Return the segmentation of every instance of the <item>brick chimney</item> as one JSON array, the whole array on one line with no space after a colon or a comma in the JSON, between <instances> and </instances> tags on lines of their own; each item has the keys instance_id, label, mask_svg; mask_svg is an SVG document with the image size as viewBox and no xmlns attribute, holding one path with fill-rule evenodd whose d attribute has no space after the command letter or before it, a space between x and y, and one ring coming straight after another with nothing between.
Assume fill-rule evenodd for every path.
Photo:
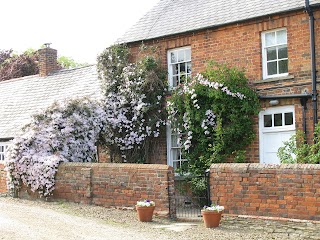
<instances>
[{"instance_id":1,"label":"brick chimney","mask_svg":"<svg viewBox=\"0 0 320 240\"><path fill-rule=\"evenodd\" d=\"M51 72L58 69L57 60L57 50L50 48L50 43L45 43L44 45L45 47L41 49L38 50L39 54L39 75L42 77L46 76Z\"/></svg>"}]
</instances>

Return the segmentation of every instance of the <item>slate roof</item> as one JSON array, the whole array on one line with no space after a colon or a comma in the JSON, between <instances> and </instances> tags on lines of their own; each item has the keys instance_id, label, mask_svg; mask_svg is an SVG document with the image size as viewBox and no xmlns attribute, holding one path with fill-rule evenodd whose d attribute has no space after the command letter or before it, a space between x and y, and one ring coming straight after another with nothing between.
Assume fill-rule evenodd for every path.
<instances>
[{"instance_id":1,"label":"slate roof","mask_svg":"<svg viewBox=\"0 0 320 240\"><path fill-rule=\"evenodd\" d=\"M160 0L157 5L153 8L124 34L124 36L118 41L122 43L126 43L156 38L206 28L219 26L273 14L295 10L304 9L305 5L305 0ZM320 5L320 0L310 0L310 5Z\"/></svg>"},{"instance_id":2,"label":"slate roof","mask_svg":"<svg viewBox=\"0 0 320 240\"><path fill-rule=\"evenodd\" d=\"M23 77L0 82L0 139L14 137L21 127L27 122L31 115L42 109L46 108L56 100L64 100L70 98L87 96L93 98L97 98L101 96L100 89L100 84L97 73L96 66L88 66L79 68L64 70L60 70L52 73L45 77L41 77L37 75Z\"/></svg>"}]
</instances>

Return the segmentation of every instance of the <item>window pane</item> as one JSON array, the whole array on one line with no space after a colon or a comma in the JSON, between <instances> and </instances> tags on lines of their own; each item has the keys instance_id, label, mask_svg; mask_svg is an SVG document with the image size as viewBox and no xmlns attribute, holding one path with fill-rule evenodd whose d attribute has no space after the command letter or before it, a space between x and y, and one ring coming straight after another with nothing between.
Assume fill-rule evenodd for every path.
<instances>
[{"instance_id":1,"label":"window pane","mask_svg":"<svg viewBox=\"0 0 320 240\"><path fill-rule=\"evenodd\" d=\"M175 75L179 73L178 64L174 64L173 66L172 64L172 74Z\"/></svg>"},{"instance_id":2,"label":"window pane","mask_svg":"<svg viewBox=\"0 0 320 240\"><path fill-rule=\"evenodd\" d=\"M176 63L177 61L177 52L171 52L171 63Z\"/></svg>"},{"instance_id":3,"label":"window pane","mask_svg":"<svg viewBox=\"0 0 320 240\"><path fill-rule=\"evenodd\" d=\"M185 60L185 55L184 57L185 51L186 50L179 50L178 57L178 62L186 61Z\"/></svg>"},{"instance_id":4,"label":"window pane","mask_svg":"<svg viewBox=\"0 0 320 240\"><path fill-rule=\"evenodd\" d=\"M287 47L279 47L278 50L278 58L280 59L284 58L288 58L288 54Z\"/></svg>"},{"instance_id":5,"label":"window pane","mask_svg":"<svg viewBox=\"0 0 320 240\"><path fill-rule=\"evenodd\" d=\"M264 127L272 127L272 115L264 115Z\"/></svg>"},{"instance_id":6,"label":"window pane","mask_svg":"<svg viewBox=\"0 0 320 240\"><path fill-rule=\"evenodd\" d=\"M180 162L178 162L174 161L173 164L173 168L176 169L180 168Z\"/></svg>"},{"instance_id":7,"label":"window pane","mask_svg":"<svg viewBox=\"0 0 320 240\"><path fill-rule=\"evenodd\" d=\"M191 49L186 49L185 52L185 60L187 61L191 61Z\"/></svg>"},{"instance_id":8,"label":"window pane","mask_svg":"<svg viewBox=\"0 0 320 240\"><path fill-rule=\"evenodd\" d=\"M191 73L191 62L188 62L187 65L187 73Z\"/></svg>"},{"instance_id":9,"label":"window pane","mask_svg":"<svg viewBox=\"0 0 320 240\"><path fill-rule=\"evenodd\" d=\"M287 42L287 34L286 30L280 30L282 31L278 31L276 32L277 36L277 44L286 44Z\"/></svg>"},{"instance_id":10,"label":"window pane","mask_svg":"<svg viewBox=\"0 0 320 240\"><path fill-rule=\"evenodd\" d=\"M186 63L182 63L178 65L180 65L180 73L185 73L186 71Z\"/></svg>"},{"instance_id":11,"label":"window pane","mask_svg":"<svg viewBox=\"0 0 320 240\"><path fill-rule=\"evenodd\" d=\"M175 87L178 85L178 77L177 76L173 76L172 79L172 86Z\"/></svg>"},{"instance_id":12,"label":"window pane","mask_svg":"<svg viewBox=\"0 0 320 240\"><path fill-rule=\"evenodd\" d=\"M275 44L275 32L270 32L272 33L266 33L265 36L266 46L276 45Z\"/></svg>"},{"instance_id":13,"label":"window pane","mask_svg":"<svg viewBox=\"0 0 320 240\"><path fill-rule=\"evenodd\" d=\"M174 135L171 135L171 147L178 147L178 138L176 134L172 134Z\"/></svg>"},{"instance_id":14,"label":"window pane","mask_svg":"<svg viewBox=\"0 0 320 240\"><path fill-rule=\"evenodd\" d=\"M288 60L283 60L279 61L279 74L284 73L288 73Z\"/></svg>"},{"instance_id":15,"label":"window pane","mask_svg":"<svg viewBox=\"0 0 320 240\"><path fill-rule=\"evenodd\" d=\"M282 126L282 114L280 113L278 114L274 114L274 126Z\"/></svg>"},{"instance_id":16,"label":"window pane","mask_svg":"<svg viewBox=\"0 0 320 240\"><path fill-rule=\"evenodd\" d=\"M289 113L285 113L285 125L293 125L293 113L291 112Z\"/></svg>"},{"instance_id":17,"label":"window pane","mask_svg":"<svg viewBox=\"0 0 320 240\"><path fill-rule=\"evenodd\" d=\"M268 48L267 51L267 61L278 59L277 58L276 48Z\"/></svg>"},{"instance_id":18,"label":"window pane","mask_svg":"<svg viewBox=\"0 0 320 240\"><path fill-rule=\"evenodd\" d=\"M267 69L268 75L272 75L277 74L277 62L270 62L268 63L267 64Z\"/></svg>"},{"instance_id":19,"label":"window pane","mask_svg":"<svg viewBox=\"0 0 320 240\"><path fill-rule=\"evenodd\" d=\"M179 160L180 158L180 149L179 148L177 149L171 149L172 156L172 160L175 161Z\"/></svg>"}]
</instances>

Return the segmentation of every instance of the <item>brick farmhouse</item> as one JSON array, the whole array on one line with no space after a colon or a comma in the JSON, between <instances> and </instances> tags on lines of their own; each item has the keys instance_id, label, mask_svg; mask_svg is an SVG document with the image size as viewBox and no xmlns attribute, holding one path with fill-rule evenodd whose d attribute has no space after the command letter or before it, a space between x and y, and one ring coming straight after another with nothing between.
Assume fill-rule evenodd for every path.
<instances>
[{"instance_id":1,"label":"brick farmhouse","mask_svg":"<svg viewBox=\"0 0 320 240\"><path fill-rule=\"evenodd\" d=\"M191 0L162 0L122 36L121 42L128 45L134 59L139 53L141 44L149 46L157 46L163 66L167 67L169 85L173 87L180 83L183 76L198 73L205 70L208 60L230 65L245 69L245 73L252 87L256 89L261 99L262 110L256 118L255 129L257 136L247 150L246 161L254 163L280 163L276 154L279 147L298 130L304 131L307 135L308 141L312 141L314 125L318 120L318 101L317 93L319 88L316 76L320 63L320 1L286 0L257 1L253 0L208 1L204 0L195 1ZM152 161L156 163L168 164L176 167L184 160L174 146L172 137L173 133L168 129L157 154Z\"/></svg>"}]
</instances>

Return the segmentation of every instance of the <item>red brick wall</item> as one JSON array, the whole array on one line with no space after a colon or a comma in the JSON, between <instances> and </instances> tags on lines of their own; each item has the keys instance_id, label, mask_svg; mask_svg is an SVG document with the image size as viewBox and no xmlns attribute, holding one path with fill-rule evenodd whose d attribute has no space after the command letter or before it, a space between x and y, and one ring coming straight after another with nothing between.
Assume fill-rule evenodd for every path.
<instances>
[{"instance_id":1,"label":"red brick wall","mask_svg":"<svg viewBox=\"0 0 320 240\"><path fill-rule=\"evenodd\" d=\"M6 172L4 170L4 164L2 163L0 163L0 193L5 193L7 192L6 177Z\"/></svg>"},{"instance_id":2,"label":"red brick wall","mask_svg":"<svg viewBox=\"0 0 320 240\"><path fill-rule=\"evenodd\" d=\"M253 215L302 219L313 220L320 220L320 165L307 164L303 165L297 164L269 165L259 164L212 164L210 171L211 199L213 203L225 206L225 213L241 215Z\"/></svg>"},{"instance_id":3,"label":"red brick wall","mask_svg":"<svg viewBox=\"0 0 320 240\"><path fill-rule=\"evenodd\" d=\"M133 207L137 200L146 199L150 199L156 201L156 207L155 211L160 215L165 216L175 216L174 203L174 175L172 167L164 165L130 164L94 163L66 163L60 165L56 177L56 188L53 193L52 199L62 199L73 202L98 205L108 207ZM171 213L168 212L171 205Z\"/></svg>"},{"instance_id":4,"label":"red brick wall","mask_svg":"<svg viewBox=\"0 0 320 240\"><path fill-rule=\"evenodd\" d=\"M167 67L167 50L185 46L191 46L192 58L192 68L193 74L204 71L209 59L219 63L226 63L230 65L245 69L246 74L253 87L257 89L259 95L268 95L301 94L306 90L311 94L310 37L308 15L302 10L275 16L269 16L257 19L221 27L214 28L173 36L146 41L142 41L146 45L153 45L158 47L158 52L164 67ZM287 29L288 38L289 78L277 80L273 79L269 81L262 81L262 65L261 32L283 27ZM302 130L302 109L299 99L279 99L279 106L291 104L295 106L296 114L296 128ZM258 118L256 118L256 127L257 137L247 151L247 162L259 162ZM315 12L316 49L317 59L317 68L320 69L320 12L318 8ZM307 104L307 124L308 140L311 141L313 129L312 110L310 99ZM133 60L141 55L140 48L140 42L128 44L130 48ZM262 108L270 107L269 101L262 101ZM161 152L164 158L166 158L165 153Z\"/></svg>"}]
</instances>

